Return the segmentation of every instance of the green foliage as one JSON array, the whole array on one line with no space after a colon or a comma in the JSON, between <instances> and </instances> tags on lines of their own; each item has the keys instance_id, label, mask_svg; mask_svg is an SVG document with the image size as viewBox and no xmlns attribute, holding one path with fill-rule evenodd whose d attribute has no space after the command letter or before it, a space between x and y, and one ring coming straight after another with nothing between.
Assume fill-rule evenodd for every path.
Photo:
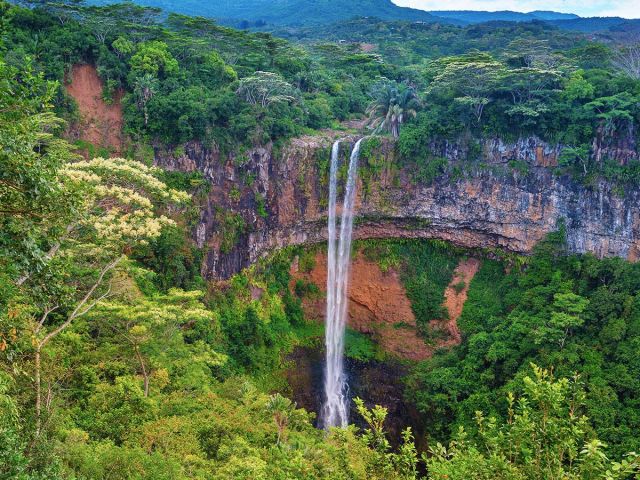
<instances>
[{"instance_id":1,"label":"green foliage","mask_svg":"<svg viewBox=\"0 0 640 480\"><path fill-rule=\"evenodd\" d=\"M150 241L148 245L140 247L134 252L133 257L139 261L146 267L151 269L157 273L153 279L159 290L166 291L171 288L178 288L189 289L202 287L204 281L199 274L203 256L201 251L192 245L189 238L184 230L175 226L170 226L162 229L160 236Z\"/></svg>"},{"instance_id":2,"label":"green foliage","mask_svg":"<svg viewBox=\"0 0 640 480\"><path fill-rule=\"evenodd\" d=\"M410 427L402 433L403 441L397 453L391 451L391 447L384 430L384 424L387 414L387 409L378 405L368 409L361 398L355 398L356 408L358 412L363 418L368 427L364 432L362 440L371 450L371 457L367 463L367 478L381 479L416 480L418 458Z\"/></svg>"},{"instance_id":3,"label":"green foliage","mask_svg":"<svg viewBox=\"0 0 640 480\"><path fill-rule=\"evenodd\" d=\"M18 410L13 398L8 395L10 378L3 373L0 376L0 440L2 443L2 449L0 449L0 475L5 478L11 478L26 479L30 478L26 472L28 461L23 454L25 446L19 433Z\"/></svg>"},{"instance_id":4,"label":"green foliage","mask_svg":"<svg viewBox=\"0 0 640 480\"><path fill-rule=\"evenodd\" d=\"M302 251L299 255L298 263L298 267L302 273L308 273L312 271L315 267L316 263L316 255L317 251L313 248L307 248L302 250Z\"/></svg>"},{"instance_id":5,"label":"green foliage","mask_svg":"<svg viewBox=\"0 0 640 480\"><path fill-rule=\"evenodd\" d=\"M351 358L361 362L368 362L368 361L381 359L383 355L374 341L368 336L351 329L347 329L345 336L345 355L349 358Z\"/></svg>"},{"instance_id":6,"label":"green foliage","mask_svg":"<svg viewBox=\"0 0 640 480\"><path fill-rule=\"evenodd\" d=\"M174 146L192 140L213 143L226 153L256 144L264 144L300 133L304 127L323 128L330 126L334 118L347 119L355 112L364 113L368 80L384 72L377 66L370 72L359 66L351 73L343 73L327 59L309 55L308 51L266 34L252 34L225 28L203 18L195 19L173 14L161 21L157 11L127 3L100 7L84 7L79 4L63 6L42 1L33 11L12 6L7 37L12 46L10 64L21 65L29 57L35 60L36 67L50 77L63 82L74 63L94 63L105 84L105 98L111 98L117 89L124 89L125 130L138 142L160 141ZM58 108L68 119L73 117L73 102L63 101L65 94L57 88ZM374 58L365 58L371 66L375 65ZM354 83L353 72L358 78Z\"/></svg>"},{"instance_id":7,"label":"green foliage","mask_svg":"<svg viewBox=\"0 0 640 480\"><path fill-rule=\"evenodd\" d=\"M620 463L610 461L604 453L606 445L593 436L589 426L587 417L582 414L585 393L578 378L556 380L550 372L533 365L533 377L527 376L523 378L523 393L519 399L510 392L507 399L508 411L508 422L501 424L494 417L487 418L480 412L475 412L475 441L470 438L462 427L448 448L439 443L430 448L431 457L425 459L431 478L438 479L536 479L561 478L586 480L598 478L615 479L629 478L640 471L640 460L634 453Z\"/></svg>"},{"instance_id":8,"label":"green foliage","mask_svg":"<svg viewBox=\"0 0 640 480\"><path fill-rule=\"evenodd\" d=\"M520 387L530 362L554 369L556 375L569 377L580 371L586 388L585 409L600 438L618 458L627 452L638 451L638 440L632 432L638 423L635 408L636 383L620 379L634 376L639 367L630 355L638 341L636 300L640 287L637 280L637 266L618 259L598 260L591 256L565 256L561 234L541 243L525 270L512 269L508 274L499 262L485 260L471 284L464 310L458 324L463 336L463 344L452 351L442 352L423 364L411 375L409 396L429 420L430 430L436 438L444 438L458 425L471 426L475 410L483 410L498 418L506 418L508 413L501 399L506 392Z\"/></svg>"},{"instance_id":9,"label":"green foliage","mask_svg":"<svg viewBox=\"0 0 640 480\"><path fill-rule=\"evenodd\" d=\"M43 75L34 72L31 64L27 63L19 70L9 66L0 58L0 153L0 256L0 265L18 277L30 269L41 270L49 247L46 238L59 232L77 211L80 201L76 193L64 188L60 176L60 171L64 164L74 158L67 143L52 135L61 127L61 120L52 113L52 102L57 84L45 80Z\"/></svg>"},{"instance_id":10,"label":"green foliage","mask_svg":"<svg viewBox=\"0 0 640 480\"><path fill-rule=\"evenodd\" d=\"M383 271L391 267L398 269L412 307L418 327L423 335L429 336L429 321L446 318L447 310L442 306L444 299L444 292L452 277L458 262L457 252L453 249L449 249L448 245L436 242L414 241L383 241L377 240L362 242L364 254L369 258L379 262Z\"/></svg>"},{"instance_id":11,"label":"green foliage","mask_svg":"<svg viewBox=\"0 0 640 480\"><path fill-rule=\"evenodd\" d=\"M301 279L297 279L294 287L294 291L296 295L300 298L307 297L316 297L320 295L320 291L318 287L315 283L305 281Z\"/></svg>"},{"instance_id":12,"label":"green foliage","mask_svg":"<svg viewBox=\"0 0 640 480\"><path fill-rule=\"evenodd\" d=\"M227 253L231 252L245 232L246 226L246 222L240 214L229 211L224 212L220 209L218 212L218 218L221 240L220 251L223 253Z\"/></svg>"},{"instance_id":13,"label":"green foliage","mask_svg":"<svg viewBox=\"0 0 640 480\"><path fill-rule=\"evenodd\" d=\"M375 135L362 144L362 177L366 194L373 176L394 172L391 157L424 185L447 173L453 179L479 164L481 138L496 136L506 140L533 135L564 145L557 174L569 173L587 184L605 176L621 189L633 188L640 177L637 161L622 165L593 155L594 138L602 144L632 132L639 120L640 83L627 71L613 70L610 48L536 24L457 27L361 18L342 23L340 30L288 31L315 39L298 45L266 34L235 31L205 19L169 14L125 2L103 8L65 2L29 2L29 9L0 2L0 433L0 477L27 479L83 478L196 479L221 478L416 479L418 458L410 430L394 451L384 433L385 408L356 405L367 426L360 436L354 426L325 433L312 428L312 416L274 390L285 353L322 327L306 323L300 297L319 297L318 287L291 281L290 266L297 253L301 272L313 270L316 250L287 249L226 282L206 285L200 275L202 253L189 237L195 206L185 211L186 191L206 192L204 175L161 171L151 167L151 147L164 146L178 156L189 150L185 143L198 140L223 161L234 158L245 179L253 178L246 154L251 147L273 145L276 152L289 137L369 114L374 128L386 129L396 138L397 155L381 158L382 141ZM510 264L486 259L472 283L459 325L463 343L415 366L407 381L407 395L425 419L430 445L464 426L448 448L437 445L426 459L431 478L628 478L638 470L636 455L611 463L604 450L617 459L639 448L640 267L620 260L566 255L561 232L540 244L530 262ZM94 64L105 85L105 100L124 90L125 134L147 151L147 165L127 159L78 159L59 137L66 121L77 122L79 113L62 86L76 63ZM398 269L422 333L427 337L429 321L444 318L443 293L463 252L441 242L369 241L360 245L385 270ZM250 231L243 215L214 205L220 251L231 254ZM360 362L384 359L369 337L348 331L345 353ZM440 153L462 138L460 161L450 166ZM262 219L268 219L266 199L257 192L249 204ZM532 361L568 379L557 380L543 368L528 369ZM325 180L328 152L322 152L319 167ZM514 162L509 165L525 176L529 166ZM239 189L228 196L240 204L245 198ZM79 143L89 154L101 152Z\"/></svg>"},{"instance_id":14,"label":"green foliage","mask_svg":"<svg viewBox=\"0 0 640 480\"><path fill-rule=\"evenodd\" d=\"M166 43L159 41L150 41L139 44L135 53L130 59L131 73L134 77L139 77L147 74L160 79L166 79L177 74L179 70L179 65L177 60L172 56Z\"/></svg>"},{"instance_id":15,"label":"green foliage","mask_svg":"<svg viewBox=\"0 0 640 480\"><path fill-rule=\"evenodd\" d=\"M132 378L118 377L114 385L104 384L97 386L94 394L89 397L86 409L83 414L87 420L78 422L85 427L93 438L100 439L109 438L119 445L130 430L153 418L157 407L152 400L145 398L140 384Z\"/></svg>"},{"instance_id":16,"label":"green foliage","mask_svg":"<svg viewBox=\"0 0 640 480\"><path fill-rule=\"evenodd\" d=\"M257 192L256 191L255 197L256 209L256 213L261 217L266 220L269 216L269 214L266 207L266 201L264 197L264 196Z\"/></svg>"},{"instance_id":17,"label":"green foliage","mask_svg":"<svg viewBox=\"0 0 640 480\"><path fill-rule=\"evenodd\" d=\"M381 79L372 86L371 93L372 101L367 111L368 112L370 125L377 132L385 130L390 132L394 138L398 138L400 131L400 126L406 121L416 116L419 103L415 90L411 87L404 84L398 84L387 79Z\"/></svg>"},{"instance_id":18,"label":"green foliage","mask_svg":"<svg viewBox=\"0 0 640 480\"><path fill-rule=\"evenodd\" d=\"M305 133L305 128L326 128L342 120L369 113L374 124L399 136L398 149L401 159L415 171L416 180L429 182L449 168L432 152L440 150L444 139L499 136L506 140L533 135L577 149L592 145L594 135L622 135L639 120L638 99L640 84L624 68L612 69L613 50L572 33L562 33L540 23L498 24L461 27L405 22L384 22L370 17L342 22L339 37L333 29L319 28L281 31L282 36L306 39L302 47L263 33L238 32L205 19L172 14L162 21L156 10L125 4L102 7L62 6L41 1L34 10L11 8L7 40L12 46L9 65L22 65L27 57L33 58L35 68L62 82L73 63L95 63L106 86L106 96L123 87L127 133L141 142L159 141L174 146L196 139L216 146L223 154ZM591 162L594 152L588 151L568 161L589 172L590 180L605 173L604 160ZM72 108L58 87L57 108L66 118L73 118ZM616 175L609 170L609 178L637 178L627 170ZM468 160L475 161L474 142L463 142L469 147ZM361 45L376 45L377 52L362 52ZM29 41L37 31L38 42Z\"/></svg>"}]
</instances>

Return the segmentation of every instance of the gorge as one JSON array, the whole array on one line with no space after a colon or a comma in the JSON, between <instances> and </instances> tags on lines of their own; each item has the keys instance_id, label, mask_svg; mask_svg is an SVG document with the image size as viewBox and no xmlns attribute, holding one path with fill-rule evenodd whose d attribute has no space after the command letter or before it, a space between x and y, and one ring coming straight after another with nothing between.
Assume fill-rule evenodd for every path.
<instances>
[{"instance_id":1,"label":"gorge","mask_svg":"<svg viewBox=\"0 0 640 480\"><path fill-rule=\"evenodd\" d=\"M371 149L365 141L356 205L359 215L354 227L354 238L438 238L467 248L500 249L520 254L529 254L537 242L564 222L566 227L569 252L590 252L599 257L616 256L636 260L640 251L640 215L637 209L640 192L633 188L622 191L610 182L601 179L589 186L567 176L555 174L561 148L530 136L511 143L490 137L475 145L459 141L430 141L429 147L434 159L445 158L450 166L429 182L420 181L399 159L392 141L382 138ZM207 251L202 271L207 278L224 279L250 265L266 254L289 245L310 244L327 241L326 205L328 169L329 149L338 133L327 132L320 136L309 136L291 140L284 148L261 147L249 150L243 158L221 156L217 150L194 142L187 144L179 156L162 148L156 149L155 163L165 168L187 172L200 172L210 186L206 204L195 232L198 245ZM597 143L597 153L623 163L637 158L633 136L614 139L613 143ZM241 218L244 227L234 233L234 245L224 244L224 220L221 209ZM256 199L263 201L267 216L256 214ZM240 192L239 198L231 199L228 193L233 190ZM245 181L246 177L254 179L249 187ZM347 137L345 145L356 143Z\"/></svg>"},{"instance_id":2,"label":"gorge","mask_svg":"<svg viewBox=\"0 0 640 480\"><path fill-rule=\"evenodd\" d=\"M163 11L143 0L96 7L95 1L0 1L0 478L27 480L107 479L112 480L443 480L516 479L629 480L640 471L640 265L640 48L631 23L612 19L568 19L571 24L606 26L589 34L550 27L548 22L483 22L491 13L459 26L425 14L389 21L389 0L342 0L343 10L332 0L258 0L275 24L258 12L240 23L172 13L180 2L162 0ZM478 16L477 12L446 12L453 16ZM221 0L228 12L239 2Z\"/></svg>"}]
</instances>

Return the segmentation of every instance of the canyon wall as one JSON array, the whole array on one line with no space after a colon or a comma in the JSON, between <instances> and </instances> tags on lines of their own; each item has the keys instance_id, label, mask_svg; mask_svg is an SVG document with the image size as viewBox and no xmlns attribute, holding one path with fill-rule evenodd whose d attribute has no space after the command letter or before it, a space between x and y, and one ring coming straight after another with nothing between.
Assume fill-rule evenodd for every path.
<instances>
[{"instance_id":1,"label":"canyon wall","mask_svg":"<svg viewBox=\"0 0 640 480\"><path fill-rule=\"evenodd\" d=\"M560 149L532 137L510 143L493 138L471 146L458 142L432 142L429 147L435 157L446 158L449 165L445 173L423 182L411 167L402 167L391 140L381 139L363 157L356 207L358 216L354 231L355 238L439 238L469 248L497 248L526 255L548 233L556 229L561 220L566 225L569 249L573 252L591 252L598 256L618 256L635 261L640 253L640 189L626 189L622 194L604 180L586 187L567 176L556 176L554 172ZM322 135L295 139L283 148L255 148L240 156L222 156L217 149L190 142L178 153L157 148L155 163L169 169L202 173L209 186L207 198L194 234L199 246L208 250L202 273L211 280L227 278L270 252L288 245L323 242L327 234L326 208L329 149L338 132L327 132ZM597 154L624 163L638 157L634 141L608 142L596 139ZM347 135L341 146L343 164L356 138Z\"/></svg>"}]
</instances>

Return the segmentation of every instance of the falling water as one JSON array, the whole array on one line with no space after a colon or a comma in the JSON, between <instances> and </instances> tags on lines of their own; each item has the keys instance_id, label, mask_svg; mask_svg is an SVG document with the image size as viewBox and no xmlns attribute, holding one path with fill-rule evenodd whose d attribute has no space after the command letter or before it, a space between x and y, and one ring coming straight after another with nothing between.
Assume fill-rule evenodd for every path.
<instances>
[{"instance_id":1,"label":"falling water","mask_svg":"<svg viewBox=\"0 0 640 480\"><path fill-rule=\"evenodd\" d=\"M322 414L322 422L325 429L334 426L345 427L348 423L348 387L344 367L344 340L347 311L347 293L349 274L353 219L353 210L355 201L356 179L361 139L355 145L351 154L341 218L339 241L336 235L336 207L339 142L335 142L332 149L330 173L329 201L328 241L327 307L325 334L326 347L325 398Z\"/></svg>"}]
</instances>

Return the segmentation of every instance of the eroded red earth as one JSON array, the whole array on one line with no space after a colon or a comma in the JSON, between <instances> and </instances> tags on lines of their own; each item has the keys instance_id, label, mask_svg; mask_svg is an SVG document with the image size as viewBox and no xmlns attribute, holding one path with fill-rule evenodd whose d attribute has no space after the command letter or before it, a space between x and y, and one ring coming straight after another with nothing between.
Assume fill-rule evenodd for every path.
<instances>
[{"instance_id":1,"label":"eroded red earth","mask_svg":"<svg viewBox=\"0 0 640 480\"><path fill-rule=\"evenodd\" d=\"M73 66L71 74L71 81L66 87L68 93L77 102L80 115L80 122L72 127L69 133L72 138L86 141L98 147L104 147L116 154L121 153L123 146L123 117L121 101L124 92L116 92L112 103L106 103L103 99L103 84L97 73L96 68L91 65L82 64Z\"/></svg>"},{"instance_id":2,"label":"eroded red earth","mask_svg":"<svg viewBox=\"0 0 640 480\"><path fill-rule=\"evenodd\" d=\"M461 339L457 323L466 300L469 285L480 265L480 261L472 258L462 260L456 269L450 284L445 292L444 304L449 312L449 318L445 320L433 320L430 324L432 328L445 331L445 335L433 345L427 345L424 340L418 333L415 317L398 273L393 269L383 272L377 263L368 260L359 254L353 259L348 295L349 299L348 324L351 329L370 335L387 352L407 360L417 361L429 358L437 348L459 344ZM292 265L293 282L299 279L315 283L324 295L313 298L303 298L303 306L307 318L322 322L325 315L327 258L325 252L317 252L315 260L315 266L310 272L302 273L296 264Z\"/></svg>"}]
</instances>

